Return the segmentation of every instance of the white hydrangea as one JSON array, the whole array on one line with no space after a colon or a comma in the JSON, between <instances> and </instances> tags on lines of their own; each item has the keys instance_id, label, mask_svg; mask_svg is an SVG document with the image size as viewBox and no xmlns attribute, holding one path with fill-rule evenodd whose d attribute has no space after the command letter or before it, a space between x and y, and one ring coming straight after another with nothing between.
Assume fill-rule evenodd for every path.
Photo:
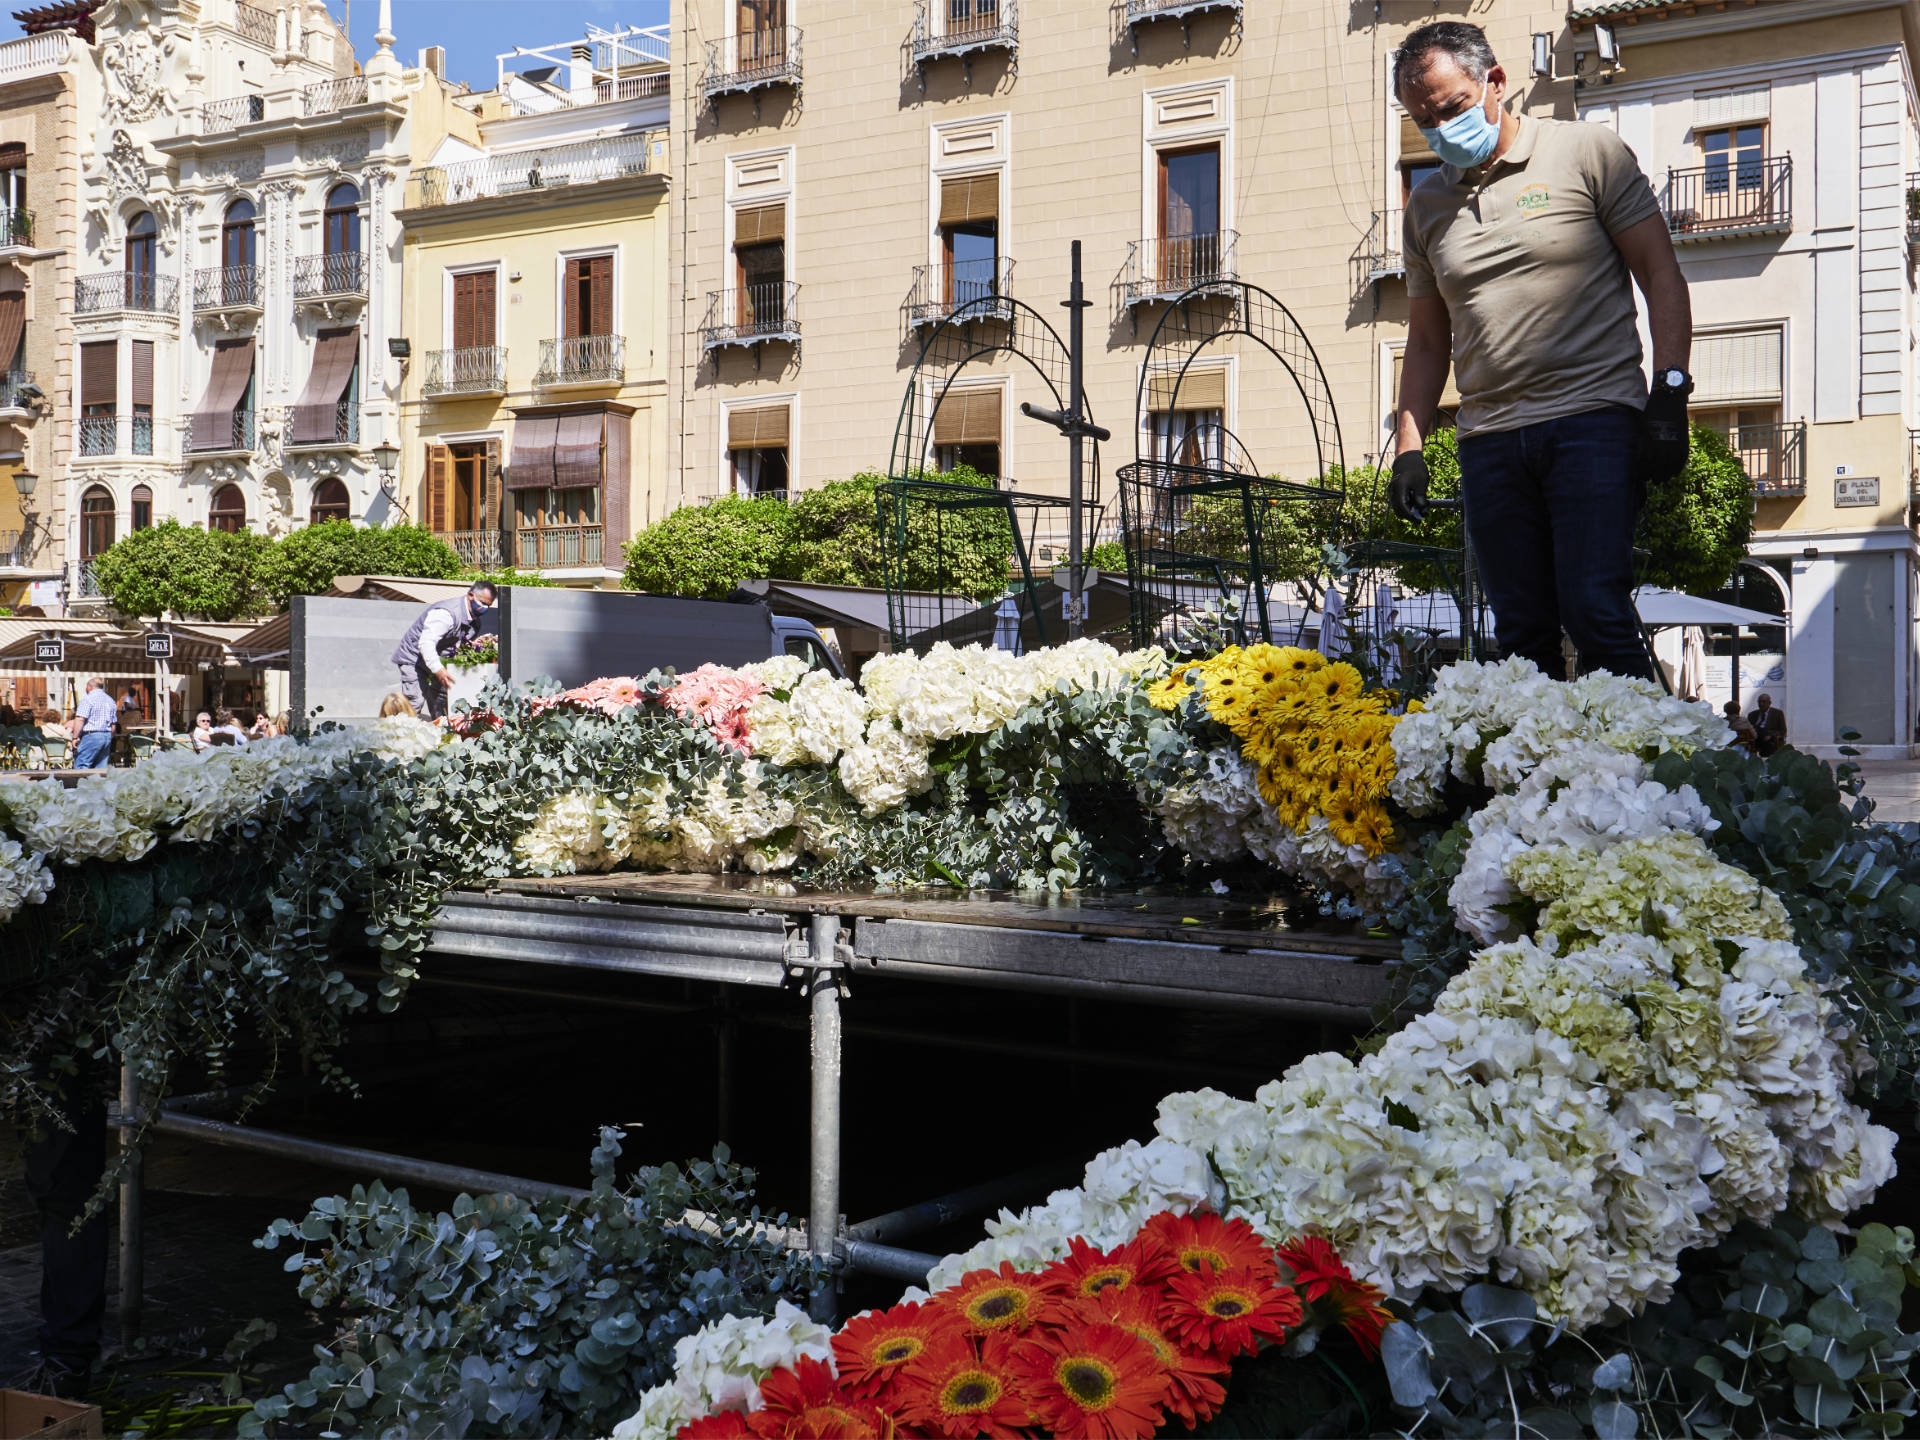
<instances>
[{"instance_id":1,"label":"white hydrangea","mask_svg":"<svg viewBox=\"0 0 1920 1440\"><path fill-rule=\"evenodd\" d=\"M800 679L784 702L767 693L755 701L749 712L748 721L755 754L775 764L832 763L840 754L861 742L868 723L868 703L857 687L822 670L814 670Z\"/></svg>"},{"instance_id":2,"label":"white hydrangea","mask_svg":"<svg viewBox=\"0 0 1920 1440\"><path fill-rule=\"evenodd\" d=\"M517 840L514 854L536 873L549 875L609 871L627 857L632 843L629 815L598 791L575 791L553 798L542 807L534 825Z\"/></svg>"},{"instance_id":3,"label":"white hydrangea","mask_svg":"<svg viewBox=\"0 0 1920 1440\"><path fill-rule=\"evenodd\" d=\"M912 739L890 719L876 718L870 723L864 742L849 747L838 761L841 784L869 816L877 815L928 789L932 783L931 760L926 746Z\"/></svg>"},{"instance_id":4,"label":"white hydrangea","mask_svg":"<svg viewBox=\"0 0 1920 1440\"><path fill-rule=\"evenodd\" d=\"M10 838L0 835L0 926L26 905L42 903L53 890L53 877L44 857Z\"/></svg>"},{"instance_id":5,"label":"white hydrangea","mask_svg":"<svg viewBox=\"0 0 1920 1440\"><path fill-rule=\"evenodd\" d=\"M782 1299L771 1318L727 1316L676 1342L674 1380L645 1392L637 1412L614 1428L613 1440L668 1440L688 1421L724 1410L752 1412L761 1407L759 1384L773 1370L791 1366L804 1356L833 1366L832 1329L811 1320L802 1310Z\"/></svg>"},{"instance_id":6,"label":"white hydrangea","mask_svg":"<svg viewBox=\"0 0 1920 1440\"><path fill-rule=\"evenodd\" d=\"M770 690L791 691L810 671L809 661L799 656L783 654L761 661L748 663L740 667L741 671L757 679Z\"/></svg>"}]
</instances>

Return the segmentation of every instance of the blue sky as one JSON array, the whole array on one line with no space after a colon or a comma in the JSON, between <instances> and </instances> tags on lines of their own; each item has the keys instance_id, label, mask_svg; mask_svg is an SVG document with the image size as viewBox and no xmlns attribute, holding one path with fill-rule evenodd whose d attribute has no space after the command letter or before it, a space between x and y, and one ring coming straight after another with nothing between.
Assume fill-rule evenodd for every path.
<instances>
[{"instance_id":1,"label":"blue sky","mask_svg":"<svg viewBox=\"0 0 1920 1440\"><path fill-rule=\"evenodd\" d=\"M496 78L494 56L518 46L558 43L583 34L588 23L610 29L621 24L648 26L667 22L668 0L393 0L396 52L410 65L423 45L440 44L447 49L449 78L466 81L476 89L491 88ZM373 51L380 0L351 0L351 37L362 60ZM0 17L0 40L19 34L19 25L11 18L11 8L24 8L30 0L16 0ZM328 0L329 9L339 20L346 0Z\"/></svg>"}]
</instances>

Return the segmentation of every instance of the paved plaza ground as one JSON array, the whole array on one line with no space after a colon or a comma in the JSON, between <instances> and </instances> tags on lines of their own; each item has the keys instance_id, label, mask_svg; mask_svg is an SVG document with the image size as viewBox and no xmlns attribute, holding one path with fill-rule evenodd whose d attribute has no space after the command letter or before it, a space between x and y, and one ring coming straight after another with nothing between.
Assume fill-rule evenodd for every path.
<instances>
[{"instance_id":1,"label":"paved plaza ground","mask_svg":"<svg viewBox=\"0 0 1920 1440\"><path fill-rule=\"evenodd\" d=\"M1920 822L1920 759L1907 758L1898 760L1872 760L1860 762L1866 784L1866 794L1876 802L1875 818L1886 822Z\"/></svg>"}]
</instances>

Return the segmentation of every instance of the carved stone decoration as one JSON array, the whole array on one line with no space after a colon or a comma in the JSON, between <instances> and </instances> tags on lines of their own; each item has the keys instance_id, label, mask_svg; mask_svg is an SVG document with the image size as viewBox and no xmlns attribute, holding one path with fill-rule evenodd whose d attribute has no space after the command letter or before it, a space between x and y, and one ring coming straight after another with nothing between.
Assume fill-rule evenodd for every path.
<instances>
[{"instance_id":1,"label":"carved stone decoration","mask_svg":"<svg viewBox=\"0 0 1920 1440\"><path fill-rule=\"evenodd\" d=\"M178 113L164 76L165 62L175 54L177 41L171 34L157 40L145 26L133 29L109 42L101 52L106 111L110 119L125 122L139 122L152 118L163 110Z\"/></svg>"},{"instance_id":2,"label":"carved stone decoration","mask_svg":"<svg viewBox=\"0 0 1920 1440\"><path fill-rule=\"evenodd\" d=\"M246 460L228 458L201 462L195 478L213 490L227 483L245 484L251 477L251 468Z\"/></svg>"},{"instance_id":3,"label":"carved stone decoration","mask_svg":"<svg viewBox=\"0 0 1920 1440\"><path fill-rule=\"evenodd\" d=\"M305 159L308 164L322 166L332 173L338 173L345 167L358 165L365 161L370 150L365 137L312 144L305 148Z\"/></svg>"},{"instance_id":4,"label":"carved stone decoration","mask_svg":"<svg viewBox=\"0 0 1920 1440\"><path fill-rule=\"evenodd\" d=\"M227 157L224 162L205 172L205 179L217 184L234 185L250 184L259 180L265 169L266 161L264 149L240 153Z\"/></svg>"},{"instance_id":5,"label":"carved stone decoration","mask_svg":"<svg viewBox=\"0 0 1920 1440\"><path fill-rule=\"evenodd\" d=\"M277 538L289 533L293 526L294 515L291 482L286 474L277 471L266 476L261 483L262 527L269 536Z\"/></svg>"},{"instance_id":6,"label":"carved stone decoration","mask_svg":"<svg viewBox=\"0 0 1920 1440\"><path fill-rule=\"evenodd\" d=\"M155 214L162 251L171 254L176 240L172 223L175 211L172 196L155 190L144 146L125 129L115 129L110 143L102 148L95 169L89 178L91 191L86 214L105 236L113 233L115 217L122 206L130 200L139 200Z\"/></svg>"},{"instance_id":7,"label":"carved stone decoration","mask_svg":"<svg viewBox=\"0 0 1920 1440\"><path fill-rule=\"evenodd\" d=\"M276 406L271 408L263 407L257 411L256 453L263 457L266 464L276 469L282 467L284 456L284 439L287 417L285 408Z\"/></svg>"}]
</instances>

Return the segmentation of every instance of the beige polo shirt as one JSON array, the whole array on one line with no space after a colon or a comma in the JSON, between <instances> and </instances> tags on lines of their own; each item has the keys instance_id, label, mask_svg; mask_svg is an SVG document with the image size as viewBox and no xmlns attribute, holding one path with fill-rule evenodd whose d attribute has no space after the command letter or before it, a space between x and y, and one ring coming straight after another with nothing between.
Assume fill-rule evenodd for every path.
<instances>
[{"instance_id":1,"label":"beige polo shirt","mask_svg":"<svg viewBox=\"0 0 1920 1440\"><path fill-rule=\"evenodd\" d=\"M1503 431L1612 404L1644 407L1647 395L1629 271L1612 237L1661 211L1630 149L1612 130L1594 123L1556 121L1521 115L1515 142L1501 159L1466 172L1447 165L1415 187L1405 208L1403 240L1409 296L1440 296L1450 315L1461 433Z\"/></svg>"}]
</instances>

